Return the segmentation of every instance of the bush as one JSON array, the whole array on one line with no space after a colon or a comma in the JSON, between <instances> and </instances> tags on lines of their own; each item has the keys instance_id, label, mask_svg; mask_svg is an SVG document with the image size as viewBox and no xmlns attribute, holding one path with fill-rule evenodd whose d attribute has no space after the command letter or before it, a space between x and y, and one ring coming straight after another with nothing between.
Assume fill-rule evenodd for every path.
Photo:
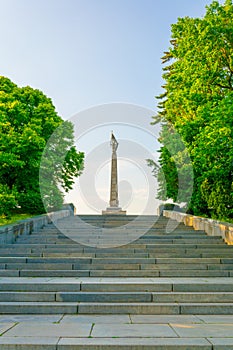
<instances>
[{"instance_id":1,"label":"bush","mask_svg":"<svg viewBox=\"0 0 233 350\"><path fill-rule=\"evenodd\" d=\"M14 191L12 191L5 185L1 185L0 183L0 215L10 219L12 210L16 207L17 203L15 196Z\"/></svg>"}]
</instances>

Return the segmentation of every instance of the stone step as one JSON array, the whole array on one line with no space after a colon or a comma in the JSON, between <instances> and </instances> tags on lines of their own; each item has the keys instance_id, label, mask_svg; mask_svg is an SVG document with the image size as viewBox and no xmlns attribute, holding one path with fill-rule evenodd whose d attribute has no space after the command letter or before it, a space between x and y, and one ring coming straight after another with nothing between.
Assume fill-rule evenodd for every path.
<instances>
[{"instance_id":1,"label":"stone step","mask_svg":"<svg viewBox=\"0 0 233 350\"><path fill-rule=\"evenodd\" d=\"M28 270L24 269L26 270L19 270L18 272L20 277L90 277L90 271L86 270L78 271L80 270L56 270L58 269L52 270ZM226 276L225 272L221 272L223 273L219 273L219 275ZM213 273L212 276L214 276L218 275L218 273ZM7 274L3 275L7 277ZM10 270L4 270L7 271L12 271ZM1 274L1 269L0 271L0 276Z\"/></svg>"},{"instance_id":2,"label":"stone step","mask_svg":"<svg viewBox=\"0 0 233 350\"><path fill-rule=\"evenodd\" d=\"M214 243L218 246L227 246L224 242L218 238L211 239L206 237L200 238L194 238L162 238L156 239L146 238L135 243L130 244L132 248L142 248L146 245L149 247L160 245L171 244L169 245L178 244L210 244ZM127 243L134 240L134 237L131 238L126 236L117 238L118 237L97 237L89 239L85 237L74 236L76 241L85 242L88 244L90 240L90 242L97 242L94 244L109 244L111 248L113 243L114 246L120 245L122 250L125 247L121 244L122 240ZM26 244L31 245L35 244L54 245L64 246L67 245L72 245L69 240L65 240L43 239L36 239L38 240L32 239L28 239L22 240L16 245L18 246Z\"/></svg>"},{"instance_id":3,"label":"stone step","mask_svg":"<svg viewBox=\"0 0 233 350\"><path fill-rule=\"evenodd\" d=\"M121 314L144 315L189 315L193 314L210 315L233 315L233 303L159 303L145 302L141 303L139 302L126 303L122 302L118 303L102 302L101 303L95 302L0 302L0 314L58 314L62 313L67 314Z\"/></svg>"},{"instance_id":4,"label":"stone step","mask_svg":"<svg viewBox=\"0 0 233 350\"><path fill-rule=\"evenodd\" d=\"M19 250L24 248L29 250L35 248L48 249L52 248L77 249L83 250L83 249L91 251L97 249L103 250L107 249L124 251L125 249L148 248L154 248L158 247L167 248L178 248L189 247L191 248L200 246L202 248L204 247L209 248L213 247L219 249L227 249L232 252L233 246L229 245L219 240L212 241L208 239L190 239L185 241L180 239L174 240L160 240L147 242L145 241L131 241L131 237L124 245L117 246L118 240L113 237L109 241L113 243L117 243L115 247L106 248L102 248L97 246L86 245L73 241L62 241L60 240L56 242L44 242L38 239L38 241L27 241L23 242L20 240L15 244L3 246L5 245L0 245L0 251L4 251L5 249L14 250ZM97 241L101 243L106 242L107 245L107 239Z\"/></svg>"},{"instance_id":5,"label":"stone step","mask_svg":"<svg viewBox=\"0 0 233 350\"><path fill-rule=\"evenodd\" d=\"M158 241L158 242L167 241L176 241L183 240L188 242L190 240L194 240L225 243L224 242L221 236L207 236L206 234L200 233L197 234L192 232L193 233L182 232L174 234L168 234L160 232L152 232L149 234L136 238L141 233L133 232L124 232L124 237L131 238L137 243L143 243L147 242L152 243ZM38 243L36 242L46 243L49 241L55 244L60 243L64 244L72 242L72 236L83 239L88 236L89 237L110 240L114 238L116 241L120 236L122 239L122 234L117 232L112 233L100 234L94 234L90 235L88 232L84 233L80 233L72 232L72 234L67 232L67 236L62 235L58 235L47 233L39 234L41 235L35 234L33 235L20 237L17 242L22 243ZM68 236L69 233L70 239Z\"/></svg>"},{"instance_id":6,"label":"stone step","mask_svg":"<svg viewBox=\"0 0 233 350\"><path fill-rule=\"evenodd\" d=\"M81 284L81 290L84 291L130 291L163 291L168 292L172 291L177 292L233 292L233 285L232 278L228 278L220 279L216 278L210 279L206 278L203 282L198 281L195 279L185 278L179 277L181 278L176 278L176 283L174 278L166 280L166 278L156 279L151 279L151 283L146 282L146 279L137 279L133 282L129 283L122 278L116 278L115 283L110 281L107 282L108 278L96 280L99 282L91 281L93 280L87 281L83 280Z\"/></svg>"},{"instance_id":7,"label":"stone step","mask_svg":"<svg viewBox=\"0 0 233 350\"><path fill-rule=\"evenodd\" d=\"M161 315L175 314L192 315L198 314L207 315L222 315L226 314L231 315L233 314L233 303L206 303L202 304L198 303L118 303L79 303L78 308L78 314L90 314L94 313L99 314L126 314L146 315L144 314Z\"/></svg>"},{"instance_id":8,"label":"stone step","mask_svg":"<svg viewBox=\"0 0 233 350\"><path fill-rule=\"evenodd\" d=\"M152 302L164 303L168 302L171 303L175 302L180 303L206 303L233 303L233 292L215 292L210 294L209 292L188 292L184 293L174 292L170 293L166 292L155 292L157 293L152 293Z\"/></svg>"},{"instance_id":9,"label":"stone step","mask_svg":"<svg viewBox=\"0 0 233 350\"><path fill-rule=\"evenodd\" d=\"M180 253L184 251L197 252L211 253L212 252L220 253L223 252L229 253L233 253L233 249L226 245L214 244L204 243L206 244L199 244L194 243L190 244L164 244L160 244L140 245L136 246L126 245L123 247L118 246L118 243L115 242L113 247L113 241L110 243L104 242L100 242L96 246L87 247L71 245L65 245L61 244L53 245L50 244L44 247L40 247L40 245L34 245L25 250L18 245L17 244L17 248L11 249L0 250L0 255L7 252L9 255L20 252L23 256L25 252L26 253L35 253L40 254L44 252L51 252L64 253L68 252L93 253L118 253L129 255L127 254L142 253L151 253L155 252L160 253Z\"/></svg>"},{"instance_id":10,"label":"stone step","mask_svg":"<svg viewBox=\"0 0 233 350\"><path fill-rule=\"evenodd\" d=\"M115 302L119 303L124 302L152 302L153 297L152 293L146 292L140 292L136 293L128 292L108 292L110 293L92 292L87 293L79 292L11 292L0 292L0 302L6 301L11 302L74 302Z\"/></svg>"},{"instance_id":11,"label":"stone step","mask_svg":"<svg viewBox=\"0 0 233 350\"><path fill-rule=\"evenodd\" d=\"M29 235L20 235L19 240L23 239L37 238L38 236L45 237L49 237L53 238L55 237L63 239L70 239L70 234L74 233L84 237L86 235L92 235L99 236L108 235L112 237L117 233L121 234L124 229L124 235L129 235L135 236L133 234L143 232L139 239L159 237L165 237L163 238L181 236L187 237L192 236L198 237L217 238L222 239L221 235L213 236L208 236L205 232L200 230L196 231L192 228L190 228L183 226L175 227L171 232L167 232L166 227L158 227L156 226L151 228L147 225L143 226L123 225L119 227L97 227L89 225L86 227L79 224L68 227L64 225L55 230L48 230L45 226L45 228L39 231L33 232Z\"/></svg>"},{"instance_id":12,"label":"stone step","mask_svg":"<svg viewBox=\"0 0 233 350\"><path fill-rule=\"evenodd\" d=\"M90 271L90 277L146 277L226 277L233 276L232 272L224 271L213 271L201 270L203 271L197 270L185 270L181 271L173 270L165 270L161 271L151 270L141 270L137 271L129 270L125 270L120 272L112 270L94 270Z\"/></svg>"},{"instance_id":13,"label":"stone step","mask_svg":"<svg viewBox=\"0 0 233 350\"><path fill-rule=\"evenodd\" d=\"M71 252L67 252L66 254L62 252L48 252L44 251L43 253L43 257L48 258L52 258L57 257L55 258L72 257L83 257L98 258L102 260L102 259L107 258L127 258L126 254L120 252L114 253L98 253L98 249L96 252L97 253L85 253ZM149 254L147 253L134 253L133 255L132 253L132 258L136 258L134 259L141 258L149 258ZM154 258L153 256L152 259Z\"/></svg>"},{"instance_id":14,"label":"stone step","mask_svg":"<svg viewBox=\"0 0 233 350\"><path fill-rule=\"evenodd\" d=\"M77 314L78 312L78 303L73 303L69 302L65 303L49 302L0 302L0 314L64 314Z\"/></svg>"},{"instance_id":15,"label":"stone step","mask_svg":"<svg viewBox=\"0 0 233 350\"><path fill-rule=\"evenodd\" d=\"M20 292L14 291L16 292L5 291L7 292L0 292L0 302L55 302L56 300L56 293L54 292Z\"/></svg>"},{"instance_id":16,"label":"stone step","mask_svg":"<svg viewBox=\"0 0 233 350\"><path fill-rule=\"evenodd\" d=\"M35 337L9 337L5 336L0 338L0 344L1 350L70 350L134 350L210 350L227 349L232 350L232 347L227 347L226 341L217 338L208 340L203 338L167 337L156 337L152 338L144 337L135 337L131 335L130 337L118 337L120 336L112 337L73 337L45 337L41 336ZM212 344L217 344L224 347L217 347L213 348ZM233 347L233 342L229 339L228 344ZM130 331L136 333L134 328ZM152 332L151 326L148 331Z\"/></svg>"},{"instance_id":17,"label":"stone step","mask_svg":"<svg viewBox=\"0 0 233 350\"><path fill-rule=\"evenodd\" d=\"M130 256L134 258L185 258L218 258L225 259L232 258L232 253L228 251L224 252L225 251L212 251L210 250L206 251L198 250L194 249L189 251L185 251L185 249L171 252L165 251L143 252L145 253L136 252L138 253L132 253ZM85 257L89 258L93 257L100 258L124 258L128 256L124 253L118 252L98 252L98 249L95 253L85 252L87 253L72 251L66 252L62 250L58 252L54 251L45 251L29 253L21 252L12 253L10 257L22 257L22 255L25 257L62 257L60 258L67 257L81 257L79 258ZM1 257L9 257L9 253L5 252L1 252Z\"/></svg>"},{"instance_id":18,"label":"stone step","mask_svg":"<svg viewBox=\"0 0 233 350\"><path fill-rule=\"evenodd\" d=\"M184 257L188 259L191 258L201 258L203 254L208 256L203 256L203 258L207 257L208 258L215 258L219 259L219 253L214 254L216 253L210 254L212 253L207 253L205 254L200 251L195 253L194 252L186 254L185 249L183 251L179 253L173 252L167 253L169 252L148 253L135 253L130 257L135 258L184 258ZM60 258L67 257L93 257L101 259L108 258L125 258L126 256L125 254L120 252L116 253L98 253L98 251L95 253L88 253L68 252L67 254L60 252L61 253L55 252L45 252L43 253L43 257L62 257ZM221 253L221 258L225 259L230 258L232 258L232 253Z\"/></svg>"},{"instance_id":19,"label":"stone step","mask_svg":"<svg viewBox=\"0 0 233 350\"><path fill-rule=\"evenodd\" d=\"M155 270L159 271L166 270L175 270L179 269L180 271L185 270L232 270L233 267L232 264L206 264L202 263L196 264L161 264L154 264L146 263L148 264L124 263L116 263L110 264L101 263L103 264L92 263L88 264L82 263L49 263L45 262L43 263L14 263L0 264L0 269L4 269L35 270L44 270L42 269L51 270L56 270L54 269L63 270L119 270Z\"/></svg>"},{"instance_id":20,"label":"stone step","mask_svg":"<svg viewBox=\"0 0 233 350\"><path fill-rule=\"evenodd\" d=\"M39 270L28 269L20 270L11 270L0 270L0 277L39 277L229 277L233 276L233 271L215 270L180 270L182 271L164 269L166 270L119 270L57 270L59 269L51 270L45 270L47 269Z\"/></svg>"},{"instance_id":21,"label":"stone step","mask_svg":"<svg viewBox=\"0 0 233 350\"><path fill-rule=\"evenodd\" d=\"M204 278L200 279L192 278L128 278L74 278L33 278L7 278L2 277L0 281L1 283L1 291L27 291L48 292L55 291L76 292L80 291L89 292L146 292L208 292L233 292L233 278Z\"/></svg>"},{"instance_id":22,"label":"stone step","mask_svg":"<svg viewBox=\"0 0 233 350\"><path fill-rule=\"evenodd\" d=\"M170 293L166 292L97 292L26 292L11 292L8 291L4 292L0 292L0 302L73 302L95 302L102 303L107 302L122 303L138 302L142 303L146 302L163 303L197 303L201 304L218 303L233 303L233 292L217 292L210 294L206 292L188 292L184 293L174 292Z\"/></svg>"}]
</instances>

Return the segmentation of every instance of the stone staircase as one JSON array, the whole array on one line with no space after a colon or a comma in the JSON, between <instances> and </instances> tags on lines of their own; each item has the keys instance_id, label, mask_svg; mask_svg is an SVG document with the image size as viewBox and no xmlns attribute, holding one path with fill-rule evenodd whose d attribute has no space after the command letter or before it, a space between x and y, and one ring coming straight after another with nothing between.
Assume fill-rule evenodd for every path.
<instances>
[{"instance_id":1,"label":"stone staircase","mask_svg":"<svg viewBox=\"0 0 233 350\"><path fill-rule=\"evenodd\" d=\"M0 246L0 334L0 350L31 349L49 349L53 350L78 349L227 349L233 349L233 292L233 246L226 245L221 237L210 237L204 233L174 222L174 230L167 232L168 219L143 216L138 220L133 216L90 216L86 216L63 219L55 225L51 224L28 236L21 236L16 243ZM210 317L230 317L231 337L219 337L217 332L215 338L224 340L214 342L208 332L200 337L200 331L186 336L181 333L183 329L195 329L194 324L202 324L203 315ZM35 338L19 329L25 323L10 322L9 328L1 330L1 320L17 320L18 316L23 317L48 317L48 315L59 315L56 324L48 324L48 329L55 327L45 337L43 341L37 323L37 332ZM76 324L76 329L86 326L87 331L78 335L67 333L62 326L68 316L85 320ZM122 316L129 317L130 321L117 324L112 320L113 315L115 320ZM144 322L134 324L134 317L144 317ZM157 334L161 323L168 328ZM99 326L98 321L101 317L106 321ZM170 321L171 317L176 317L174 326ZM97 321L90 323L90 316ZM151 324L150 317L157 321ZM177 327L182 321L183 327ZM71 328L75 325L69 322ZM76 237L74 241L69 237ZM57 339L58 328L60 333Z\"/></svg>"}]
</instances>

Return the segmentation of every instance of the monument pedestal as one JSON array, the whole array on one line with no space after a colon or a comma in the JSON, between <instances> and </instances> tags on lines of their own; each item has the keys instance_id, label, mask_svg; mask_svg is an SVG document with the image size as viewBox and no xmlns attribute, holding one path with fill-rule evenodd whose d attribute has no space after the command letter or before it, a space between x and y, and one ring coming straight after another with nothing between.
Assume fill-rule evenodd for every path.
<instances>
[{"instance_id":1,"label":"monument pedestal","mask_svg":"<svg viewBox=\"0 0 233 350\"><path fill-rule=\"evenodd\" d=\"M118 207L107 207L105 211L104 209L102 212L102 215L126 215L126 211L122 210L122 208Z\"/></svg>"}]
</instances>

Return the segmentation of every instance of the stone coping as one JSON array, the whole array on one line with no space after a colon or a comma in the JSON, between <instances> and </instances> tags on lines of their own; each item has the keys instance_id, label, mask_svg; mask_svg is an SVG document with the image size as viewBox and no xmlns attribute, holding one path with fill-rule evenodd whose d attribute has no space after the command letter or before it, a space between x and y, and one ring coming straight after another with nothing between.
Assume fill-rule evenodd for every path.
<instances>
[{"instance_id":1,"label":"stone coping","mask_svg":"<svg viewBox=\"0 0 233 350\"><path fill-rule=\"evenodd\" d=\"M22 220L14 224L6 225L0 227L0 244L10 244L16 241L17 237L21 235L30 235L31 233L36 231L48 224L57 220L73 215L74 213L72 209L64 209L58 211L45 214Z\"/></svg>"},{"instance_id":2,"label":"stone coping","mask_svg":"<svg viewBox=\"0 0 233 350\"><path fill-rule=\"evenodd\" d=\"M222 236L226 243L230 245L233 245L233 224L216 220L211 219L192 215L180 212L167 210L163 210L163 216L183 223L187 226L191 226L196 230L202 230L206 232L208 236Z\"/></svg>"}]
</instances>

